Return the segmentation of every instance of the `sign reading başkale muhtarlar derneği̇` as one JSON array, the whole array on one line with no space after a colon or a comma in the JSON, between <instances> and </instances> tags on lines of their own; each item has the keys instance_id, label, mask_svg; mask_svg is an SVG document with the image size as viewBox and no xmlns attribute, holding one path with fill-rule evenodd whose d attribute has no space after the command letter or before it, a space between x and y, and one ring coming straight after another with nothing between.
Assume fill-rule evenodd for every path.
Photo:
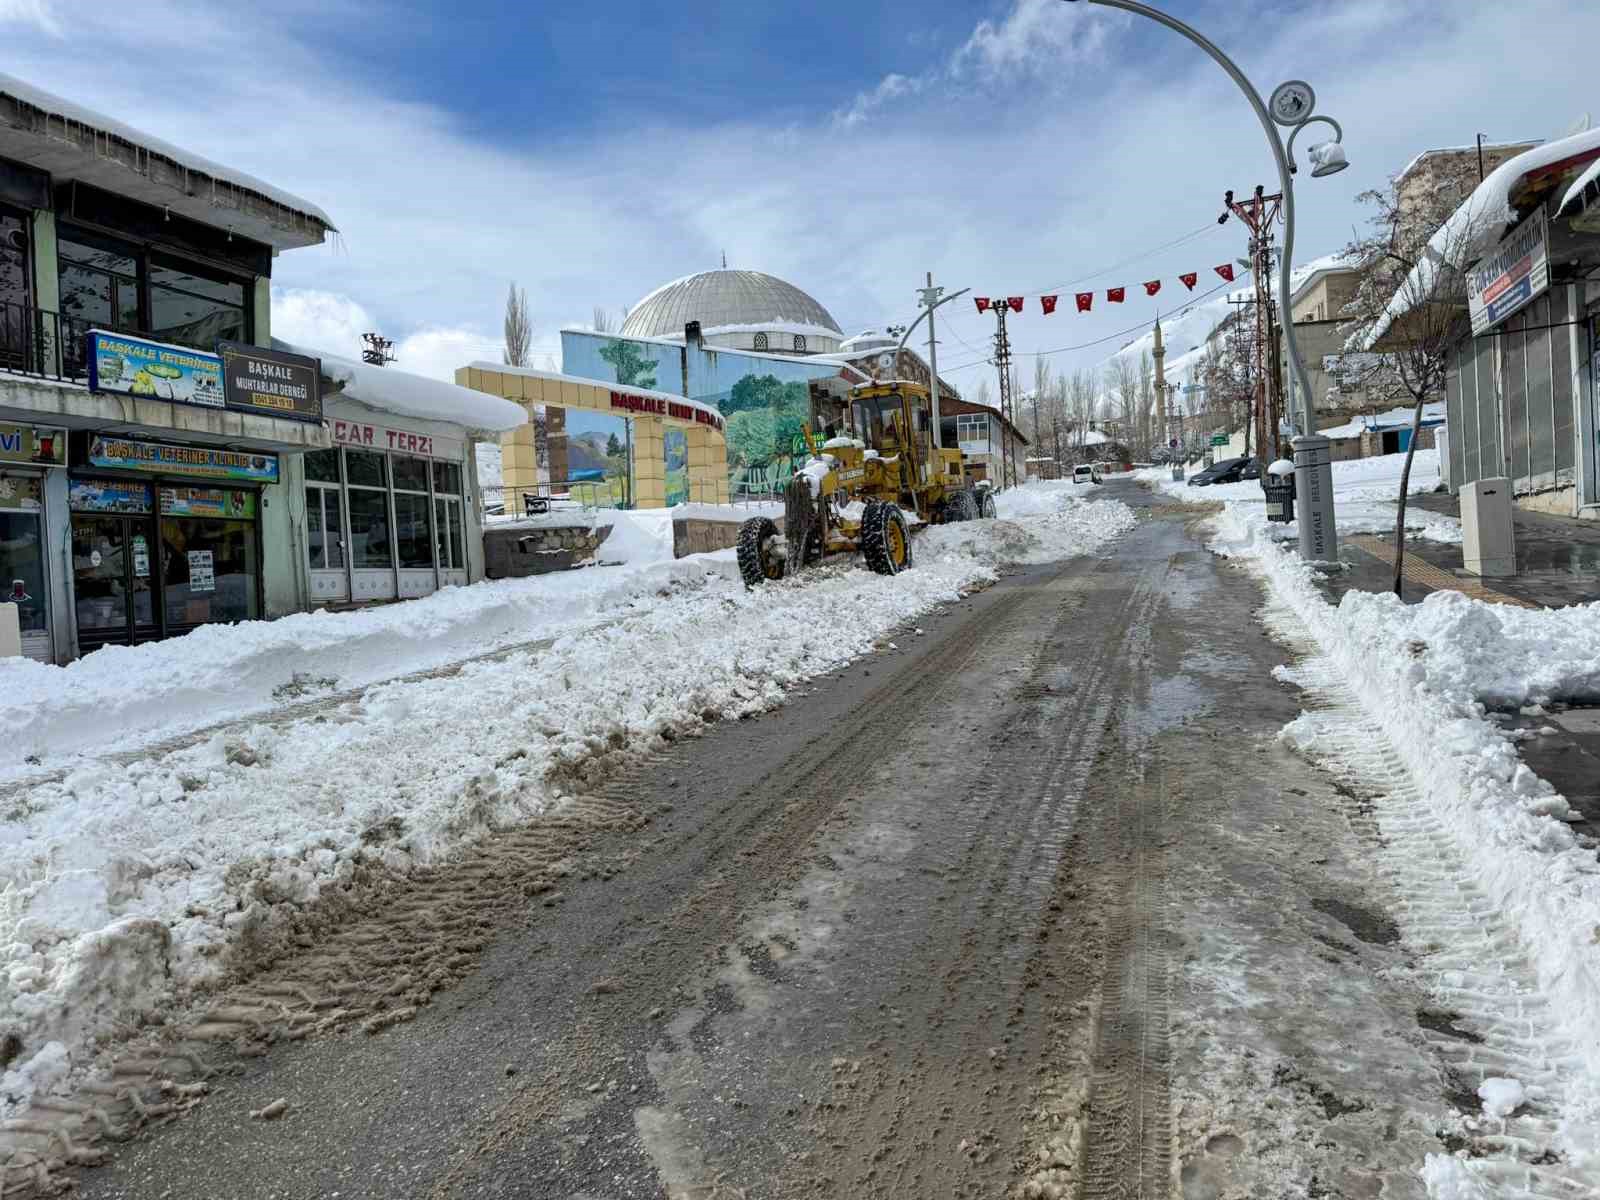
<instances>
[{"instance_id":1,"label":"sign reading ba\u015fkale muhtarlar derne\u011fi\u0307","mask_svg":"<svg viewBox=\"0 0 1600 1200\"><path fill-rule=\"evenodd\" d=\"M234 410L314 422L321 420L320 365L317 359L240 343L218 342L226 406Z\"/></svg>"}]
</instances>

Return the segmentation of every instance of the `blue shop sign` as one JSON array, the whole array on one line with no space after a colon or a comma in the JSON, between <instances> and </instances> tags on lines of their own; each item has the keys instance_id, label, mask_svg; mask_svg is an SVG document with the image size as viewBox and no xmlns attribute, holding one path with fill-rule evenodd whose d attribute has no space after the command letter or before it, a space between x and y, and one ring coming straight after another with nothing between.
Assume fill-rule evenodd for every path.
<instances>
[{"instance_id":1,"label":"blue shop sign","mask_svg":"<svg viewBox=\"0 0 1600 1200\"><path fill-rule=\"evenodd\" d=\"M108 392L212 408L225 407L221 358L215 354L94 329L87 334L90 391Z\"/></svg>"}]
</instances>

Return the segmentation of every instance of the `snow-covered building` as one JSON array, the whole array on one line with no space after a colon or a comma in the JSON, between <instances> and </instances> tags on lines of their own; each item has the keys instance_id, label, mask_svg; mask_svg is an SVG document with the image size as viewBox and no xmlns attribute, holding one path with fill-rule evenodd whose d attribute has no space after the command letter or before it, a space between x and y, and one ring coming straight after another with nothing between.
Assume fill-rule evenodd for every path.
<instances>
[{"instance_id":1,"label":"snow-covered building","mask_svg":"<svg viewBox=\"0 0 1600 1200\"><path fill-rule=\"evenodd\" d=\"M520 409L449 385L299 352L271 340L271 269L279 253L320 245L337 230L317 205L11 77L0 75L0 639L15 613L23 654L61 663L100 647L151 642L211 625L280 616L322 602L403 597L481 575L470 438L520 421Z\"/></svg>"},{"instance_id":2,"label":"snow-covered building","mask_svg":"<svg viewBox=\"0 0 1600 1200\"><path fill-rule=\"evenodd\" d=\"M331 219L314 204L241 172L207 160L9 76L0 76L0 540L0 579L19 620L25 654L61 662L101 645L156 640L212 622L228 622L293 611L301 602L289 556L297 455L332 444L312 398L239 392L225 382L216 346L269 347L270 275L276 254L321 243L335 231Z\"/></svg>"},{"instance_id":3,"label":"snow-covered building","mask_svg":"<svg viewBox=\"0 0 1600 1200\"><path fill-rule=\"evenodd\" d=\"M1454 295L1454 289L1437 286L1441 270L1464 273L1463 335L1451 350L1446 379L1448 479L1453 490L1480 478L1510 477L1519 505L1567 515L1600 516L1600 474L1597 470L1596 341L1600 329L1600 178L1600 130L1589 130L1524 151L1494 168L1432 237L1428 250L1363 346L1380 351L1402 347L1424 326L1422 300Z\"/></svg>"}]
</instances>

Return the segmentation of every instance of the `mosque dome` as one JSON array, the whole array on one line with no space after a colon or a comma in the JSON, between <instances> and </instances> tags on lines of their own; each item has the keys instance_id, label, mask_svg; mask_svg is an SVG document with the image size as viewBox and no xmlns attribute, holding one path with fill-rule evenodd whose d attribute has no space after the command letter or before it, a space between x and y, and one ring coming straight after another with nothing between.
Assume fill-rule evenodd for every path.
<instances>
[{"instance_id":1,"label":"mosque dome","mask_svg":"<svg viewBox=\"0 0 1600 1200\"><path fill-rule=\"evenodd\" d=\"M623 336L683 338L686 323L699 321L702 335L710 345L789 354L831 353L838 350L843 332L824 306L807 293L785 281L758 271L722 269L699 273L665 284L644 297L631 309L620 331Z\"/></svg>"}]
</instances>

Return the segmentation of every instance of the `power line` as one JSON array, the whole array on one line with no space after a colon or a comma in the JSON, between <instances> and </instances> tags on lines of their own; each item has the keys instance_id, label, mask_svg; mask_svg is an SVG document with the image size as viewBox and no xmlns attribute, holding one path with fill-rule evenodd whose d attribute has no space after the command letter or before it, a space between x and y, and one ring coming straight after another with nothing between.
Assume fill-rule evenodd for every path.
<instances>
[{"instance_id":1,"label":"power line","mask_svg":"<svg viewBox=\"0 0 1600 1200\"><path fill-rule=\"evenodd\" d=\"M1217 224L1213 221L1175 239L1144 251L1099 270L1053 286L1023 294L1028 295L1050 294L1095 279L1160 252L1190 241L1214 229Z\"/></svg>"}]
</instances>

